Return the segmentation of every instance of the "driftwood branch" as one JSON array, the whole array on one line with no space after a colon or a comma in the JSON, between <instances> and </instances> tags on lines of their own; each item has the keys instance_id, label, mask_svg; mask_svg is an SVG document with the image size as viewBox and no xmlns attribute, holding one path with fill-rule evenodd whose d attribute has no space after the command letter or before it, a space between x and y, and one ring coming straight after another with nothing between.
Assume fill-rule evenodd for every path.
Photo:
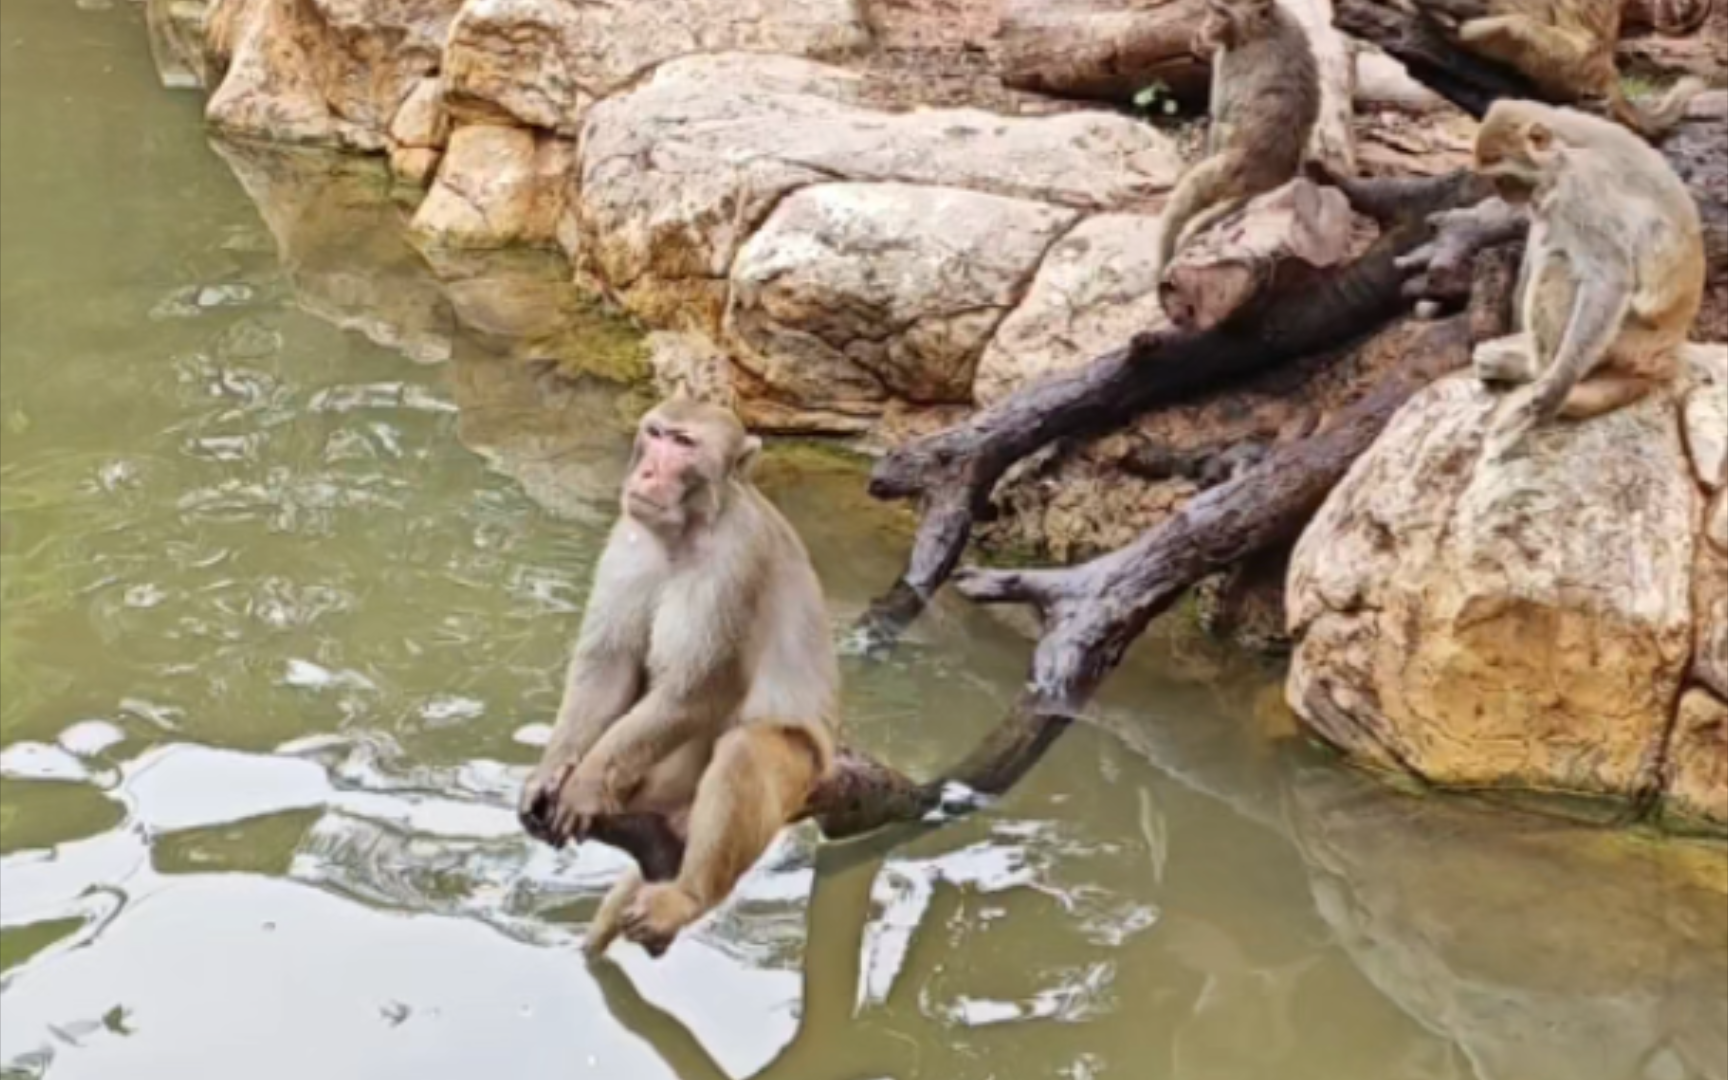
<instances>
[{"instance_id":1,"label":"driftwood branch","mask_svg":"<svg viewBox=\"0 0 1728 1080\"><path fill-rule=\"evenodd\" d=\"M1001 796L1030 770L1069 725L1070 717L1039 708L1030 698L1022 698L971 753L930 781L915 781L857 748L842 747L829 774L820 782L797 820L813 819L828 840L853 838L893 824L934 826L973 811L988 800ZM656 814L620 814L597 819L590 828L589 838L630 854L649 882L675 879L683 860L685 842L664 817Z\"/></svg>"},{"instance_id":2,"label":"driftwood branch","mask_svg":"<svg viewBox=\"0 0 1728 1080\"><path fill-rule=\"evenodd\" d=\"M975 520L986 511L994 485L1015 462L1053 441L1076 434L1102 434L1155 405L1177 402L1293 360L1341 345L1384 324L1404 310L1403 275L1395 261L1427 240L1429 214L1480 201L1480 183L1464 172L1446 176L1396 186L1362 184L1359 190L1400 208L1399 219L1363 257L1323 275L1315 286L1270 297L1242 309L1237 316L1206 332L1168 330L1144 333L1084 367L1030 385L955 427L912 443L884 457L874 468L869 491L878 498L919 498L921 522L902 582L926 601L955 568Z\"/></svg>"},{"instance_id":3,"label":"driftwood branch","mask_svg":"<svg viewBox=\"0 0 1728 1080\"><path fill-rule=\"evenodd\" d=\"M1075 567L1034 570L966 570L955 580L962 593L980 603L1025 603L1042 616L1043 630L1036 650L1029 693L1047 709L1068 713L1082 706L1150 621L1203 577L1296 536L1352 462L1368 448L1400 406L1435 377L1468 364L1475 335L1505 331L1508 313L1505 302L1517 269L1510 252L1495 250L1482 257L1472 312L1434 323L1403 322L1361 347L1399 350L1402 363L1318 435L1273 449L1255 468L1192 499L1179 514L1148 532L1127 548Z\"/></svg>"}]
</instances>

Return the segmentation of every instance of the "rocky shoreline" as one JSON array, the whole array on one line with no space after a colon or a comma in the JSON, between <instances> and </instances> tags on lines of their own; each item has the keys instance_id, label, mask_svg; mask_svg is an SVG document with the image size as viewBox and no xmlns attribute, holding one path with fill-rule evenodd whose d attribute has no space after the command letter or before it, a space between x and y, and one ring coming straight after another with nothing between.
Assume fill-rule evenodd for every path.
<instances>
[{"instance_id":1,"label":"rocky shoreline","mask_svg":"<svg viewBox=\"0 0 1728 1080\"><path fill-rule=\"evenodd\" d=\"M448 356L447 320L492 328L534 358L726 396L756 430L837 437L865 449L893 447L1167 323L1150 262L1158 210L1186 160L1191 131L1017 89L1001 79L995 6L975 0L765 0L598 5L518 0L145 0L153 47L165 85L204 89L209 123L226 138L363 153L386 159L411 218L406 233L368 221L345 191L355 176L276 152L224 151L327 316L424 362ZM1487 396L1466 377L1450 377L1416 398L1335 492L1290 559L1267 557L1202 588L1202 616L1240 639L1295 649L1289 699L1308 729L1362 762L1445 787L1536 789L1629 802L1677 829L1728 832L1728 471L1728 346L1698 345L1683 403L1636 408L1599 426L1552 434L1522 471L1473 465ZM1354 401L1397 359L1365 352L1346 362L1319 355L1212 397L1151 413L1120 432L1034 454L1009 472L984 546L1067 563L1123 546L1215 481L1184 461L1304 437ZM1353 54L1353 158L1364 175L1439 174L1465 161L1473 125L1375 51ZM649 332L646 355L560 340L558 316L599 298ZM396 296L383 301L369 275L412 263ZM1721 337L1724 303L1720 281L1700 330ZM345 266L358 242L376 266ZM1353 251L1373 229L1354 218Z\"/></svg>"}]
</instances>

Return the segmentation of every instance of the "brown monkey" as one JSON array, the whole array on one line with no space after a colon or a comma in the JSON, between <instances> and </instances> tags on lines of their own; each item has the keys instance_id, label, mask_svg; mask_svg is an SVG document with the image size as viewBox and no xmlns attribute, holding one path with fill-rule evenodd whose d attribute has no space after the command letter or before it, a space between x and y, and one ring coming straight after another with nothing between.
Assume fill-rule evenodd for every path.
<instances>
[{"instance_id":1,"label":"brown monkey","mask_svg":"<svg viewBox=\"0 0 1728 1080\"><path fill-rule=\"evenodd\" d=\"M1690 193L1662 156L1637 135L1616 123L1577 111L1523 100L1499 100L1489 109L1475 142L1475 167L1509 203L1528 203L1532 221L1518 287L1521 322L1530 342L1526 348L1492 350L1478 357L1477 372L1487 382L1534 383L1497 433L1490 453L1498 457L1511 449L1529 429L1558 415L1583 420L1630 404L1671 381L1678 372L1677 352L1700 308L1706 278L1700 216Z\"/></svg>"},{"instance_id":2,"label":"brown monkey","mask_svg":"<svg viewBox=\"0 0 1728 1080\"><path fill-rule=\"evenodd\" d=\"M786 824L800 813L809 792L833 761L838 724L838 667L820 585L799 536L748 479L760 445L725 408L675 396L642 419L621 500L623 510L598 565L551 741L522 796L520 815L529 832L555 844L585 839L616 815L661 815L686 848L674 881L644 882L641 868L632 868L604 899L585 944L591 956L602 952L620 931L658 956L681 929L720 903Z\"/></svg>"},{"instance_id":3,"label":"brown monkey","mask_svg":"<svg viewBox=\"0 0 1728 1080\"><path fill-rule=\"evenodd\" d=\"M1525 76L1542 95L1604 113L1650 139L1659 138L1680 121L1691 99L1706 87L1696 78L1683 78L1655 105L1643 108L1629 101L1621 85L1615 55L1620 36L1624 0L1413 0L1416 6L1449 30L1460 46L1488 60L1507 65Z\"/></svg>"},{"instance_id":4,"label":"brown monkey","mask_svg":"<svg viewBox=\"0 0 1728 1080\"><path fill-rule=\"evenodd\" d=\"M1161 272L1186 236L1199 233L1253 197L1278 188L1298 175L1319 110L1320 88L1317 65L1301 25L1274 0L1207 0L1208 12L1194 36L1192 48L1197 55L1213 55L1211 118L1204 159L1185 172L1164 209L1156 263Z\"/></svg>"}]
</instances>

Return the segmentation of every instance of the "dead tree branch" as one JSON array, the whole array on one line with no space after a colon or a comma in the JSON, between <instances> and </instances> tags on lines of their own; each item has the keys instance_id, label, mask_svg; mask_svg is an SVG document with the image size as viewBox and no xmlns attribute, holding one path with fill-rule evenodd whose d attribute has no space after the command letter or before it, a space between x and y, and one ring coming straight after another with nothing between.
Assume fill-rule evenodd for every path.
<instances>
[{"instance_id":1,"label":"dead tree branch","mask_svg":"<svg viewBox=\"0 0 1728 1080\"><path fill-rule=\"evenodd\" d=\"M995 484L1015 461L1060 438L1109 431L1155 405L1179 401L1235 382L1285 362L1332 348L1373 331L1405 309L1398 259L1427 240L1429 214L1474 203L1483 195L1478 181L1463 172L1397 187L1358 185L1400 207L1399 222L1358 260L1325 275L1318 285L1249 305L1222 325L1198 334L1169 330L1144 333L1084 367L1032 384L953 428L909 444L878 461L869 488L876 498L919 498L921 523L902 583L926 602L955 567L977 518L985 513Z\"/></svg>"},{"instance_id":2,"label":"dead tree branch","mask_svg":"<svg viewBox=\"0 0 1728 1080\"><path fill-rule=\"evenodd\" d=\"M1319 434L1274 449L1257 467L1192 499L1180 512L1126 548L1076 567L1035 570L965 570L955 582L964 594L980 603L1026 603L1042 616L1043 631L1035 653L1029 693L1046 709L1069 714L1083 705L1145 627L1197 580L1259 551L1295 537L1353 461L1368 448L1400 406L1435 377L1467 364L1475 335L1505 332L1507 298L1516 270L1509 253L1499 249L1482 257L1474 311L1434 323L1402 322L1362 347L1399 349L1401 365Z\"/></svg>"}]
</instances>

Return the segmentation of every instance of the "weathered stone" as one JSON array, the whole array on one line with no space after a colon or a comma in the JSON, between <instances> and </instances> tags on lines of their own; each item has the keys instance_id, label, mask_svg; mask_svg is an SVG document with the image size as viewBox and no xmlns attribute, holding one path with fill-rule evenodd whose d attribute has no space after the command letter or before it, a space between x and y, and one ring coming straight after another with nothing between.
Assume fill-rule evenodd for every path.
<instances>
[{"instance_id":1,"label":"weathered stone","mask_svg":"<svg viewBox=\"0 0 1728 1080\"><path fill-rule=\"evenodd\" d=\"M1728 491L1718 493L1706 515L1704 535L1706 540L1719 551L1728 552Z\"/></svg>"},{"instance_id":2,"label":"weathered stone","mask_svg":"<svg viewBox=\"0 0 1728 1080\"><path fill-rule=\"evenodd\" d=\"M1723 697L1728 699L1728 551L1711 543L1706 533L1706 542L1699 544L1693 583L1693 598L1696 638L1692 672L1694 677Z\"/></svg>"},{"instance_id":3,"label":"weathered stone","mask_svg":"<svg viewBox=\"0 0 1728 1080\"><path fill-rule=\"evenodd\" d=\"M1466 374L1438 382L1408 403L1330 496L1295 548L1287 595L1292 628L1299 640L1286 692L1308 727L1359 760L1420 775L1440 785L1502 785L1626 797L1647 790L1692 648L1691 585L1698 504L1672 407L1658 396L1583 424L1551 425L1529 435L1520 454L1498 465L1479 461L1485 430L1506 401Z\"/></svg>"},{"instance_id":4,"label":"weathered stone","mask_svg":"<svg viewBox=\"0 0 1728 1080\"><path fill-rule=\"evenodd\" d=\"M1045 257L1023 302L1003 321L978 365L974 392L979 403L989 406L1030 381L1081 366L1104 352L1127 342L1135 333L1154 330L1168 323L1157 298L1156 245L1159 229L1157 216L1136 214L1103 214L1085 220L1057 242Z\"/></svg>"},{"instance_id":5,"label":"weathered stone","mask_svg":"<svg viewBox=\"0 0 1728 1080\"><path fill-rule=\"evenodd\" d=\"M509 119L575 137L586 109L658 63L685 54L738 50L819 58L841 56L867 44L870 36L856 0L661 0L651 3L571 3L566 0L469 0L453 27L445 54L444 77L454 108L470 119Z\"/></svg>"},{"instance_id":6,"label":"weathered stone","mask_svg":"<svg viewBox=\"0 0 1728 1080\"><path fill-rule=\"evenodd\" d=\"M425 189L430 183L436 171L441 158L441 151L432 148L412 146L398 146L392 148L390 154L390 165L393 174L404 183Z\"/></svg>"},{"instance_id":7,"label":"weathered stone","mask_svg":"<svg viewBox=\"0 0 1728 1080\"><path fill-rule=\"evenodd\" d=\"M1728 486L1728 345L1688 347L1689 372L1695 383L1685 395L1683 408L1684 426L1688 451L1698 481L1713 492Z\"/></svg>"},{"instance_id":8,"label":"weathered stone","mask_svg":"<svg viewBox=\"0 0 1728 1080\"><path fill-rule=\"evenodd\" d=\"M728 340L740 365L752 371L782 402L852 415L878 413L888 396L919 403L969 402L975 366L994 328L1015 302L1049 246L1074 219L1074 213L1033 202L947 188L886 183L817 185L788 196L740 252L731 276L733 303L728 320Z\"/></svg>"},{"instance_id":9,"label":"weathered stone","mask_svg":"<svg viewBox=\"0 0 1728 1080\"><path fill-rule=\"evenodd\" d=\"M1145 203L1170 186L1182 165L1172 142L1149 127L1120 116L1088 112L1021 120L964 109L882 114L848 104L858 80L838 69L787 57L724 54L677 59L658 68L642 85L594 106L583 129L579 219L582 257L628 308L655 326L718 333L726 289L724 281L737 250L783 196L799 187L830 180L868 180L934 184L1087 209Z\"/></svg>"},{"instance_id":10,"label":"weathered stone","mask_svg":"<svg viewBox=\"0 0 1728 1080\"><path fill-rule=\"evenodd\" d=\"M1728 826L1728 704L1706 691L1694 688L1682 695L1668 748L1663 815L1681 828L1696 827L1718 831Z\"/></svg>"},{"instance_id":11,"label":"weathered stone","mask_svg":"<svg viewBox=\"0 0 1728 1080\"><path fill-rule=\"evenodd\" d=\"M444 38L462 0L222 0L210 15L210 48L218 68L227 69L206 108L210 123L226 132L275 141L336 145L363 150L382 150L384 134L402 101L419 80L437 70Z\"/></svg>"},{"instance_id":12,"label":"weathered stone","mask_svg":"<svg viewBox=\"0 0 1728 1080\"><path fill-rule=\"evenodd\" d=\"M413 231L431 241L455 247L494 248L517 244L551 246L557 243L557 231L574 158L574 148L567 140L538 135L526 128L482 124L460 127L453 133L432 190L416 212Z\"/></svg>"},{"instance_id":13,"label":"weathered stone","mask_svg":"<svg viewBox=\"0 0 1728 1080\"><path fill-rule=\"evenodd\" d=\"M390 137L402 147L440 149L447 144L451 130L450 118L443 104L441 84L437 78L423 78L414 85L396 113L390 127Z\"/></svg>"}]
</instances>

